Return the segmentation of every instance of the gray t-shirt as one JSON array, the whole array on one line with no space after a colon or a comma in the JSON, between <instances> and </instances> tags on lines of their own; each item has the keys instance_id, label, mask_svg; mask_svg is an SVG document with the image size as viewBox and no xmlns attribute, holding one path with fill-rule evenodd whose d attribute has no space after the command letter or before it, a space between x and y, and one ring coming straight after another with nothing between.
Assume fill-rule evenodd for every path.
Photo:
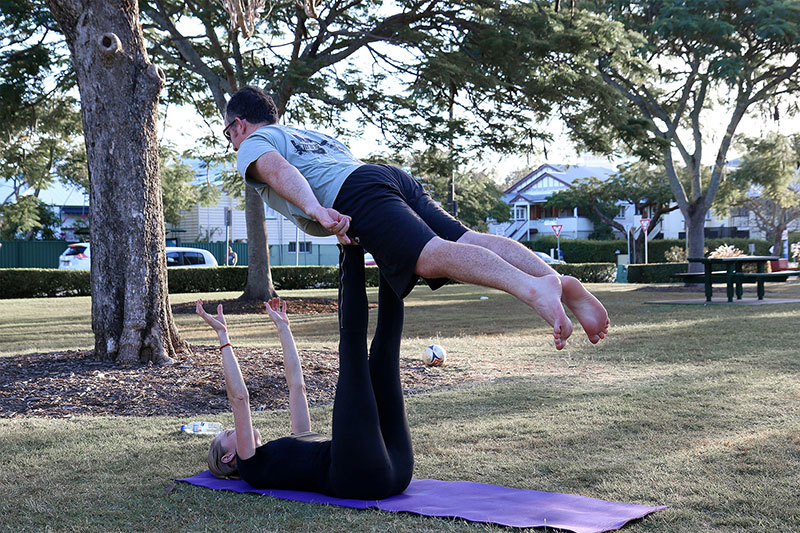
<instances>
[{"instance_id":1,"label":"gray t-shirt","mask_svg":"<svg viewBox=\"0 0 800 533\"><path fill-rule=\"evenodd\" d=\"M262 127L251 134L242 142L237 153L237 170L249 185L253 186L268 205L291 220L306 233L316 236L327 236L332 234L314 220L310 219L301 209L280 196L266 184L253 179L251 165L262 155L269 152L278 152L305 177L318 201L325 207L332 207L342 185L347 177L363 163L354 157L346 146L329 136L318 132L293 128L276 124Z\"/></svg>"}]
</instances>

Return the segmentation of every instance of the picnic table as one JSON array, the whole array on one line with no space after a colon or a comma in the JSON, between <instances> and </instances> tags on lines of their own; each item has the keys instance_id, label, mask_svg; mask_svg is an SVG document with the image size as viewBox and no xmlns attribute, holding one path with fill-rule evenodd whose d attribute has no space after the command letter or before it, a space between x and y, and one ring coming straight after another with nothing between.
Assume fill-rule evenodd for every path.
<instances>
[{"instance_id":1,"label":"picnic table","mask_svg":"<svg viewBox=\"0 0 800 533\"><path fill-rule=\"evenodd\" d=\"M789 276L798 275L800 271L765 272L767 261L777 261L779 257L769 256L744 256L711 258L712 257L688 258L689 263L700 263L704 265L704 273L694 273L678 274L677 276L687 282L698 281L704 281L706 302L711 302L712 294L712 283L717 282L726 282L727 301L732 303L735 292L737 300L741 300L743 291L742 283L757 283L757 296L759 300L763 300L764 294L764 285L765 281L783 282L787 280ZM744 272L742 267L746 264L755 264L757 272L753 273ZM717 271L713 270L714 265L721 265L726 269Z\"/></svg>"}]
</instances>

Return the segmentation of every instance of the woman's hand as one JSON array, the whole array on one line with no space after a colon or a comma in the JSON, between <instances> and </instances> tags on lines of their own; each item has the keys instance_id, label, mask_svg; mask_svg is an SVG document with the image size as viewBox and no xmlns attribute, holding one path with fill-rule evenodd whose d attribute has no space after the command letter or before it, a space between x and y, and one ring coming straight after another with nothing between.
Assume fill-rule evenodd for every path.
<instances>
[{"instance_id":1,"label":"woman's hand","mask_svg":"<svg viewBox=\"0 0 800 533\"><path fill-rule=\"evenodd\" d=\"M289 320L286 311L286 302L277 297L265 302L264 302L266 311L271 319L278 328L289 326Z\"/></svg>"},{"instance_id":2,"label":"woman's hand","mask_svg":"<svg viewBox=\"0 0 800 533\"><path fill-rule=\"evenodd\" d=\"M218 333L227 333L227 326L223 311L222 304L219 304L217 308L217 316L215 317L208 314L203 308L203 304L202 299L199 299L196 304L196 313Z\"/></svg>"}]
</instances>

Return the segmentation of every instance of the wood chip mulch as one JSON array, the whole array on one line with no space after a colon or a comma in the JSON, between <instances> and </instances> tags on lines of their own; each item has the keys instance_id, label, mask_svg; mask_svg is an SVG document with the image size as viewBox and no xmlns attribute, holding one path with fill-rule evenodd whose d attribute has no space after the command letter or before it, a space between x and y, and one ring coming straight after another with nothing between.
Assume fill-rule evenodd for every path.
<instances>
[{"instance_id":1,"label":"wood chip mulch","mask_svg":"<svg viewBox=\"0 0 800 533\"><path fill-rule=\"evenodd\" d=\"M304 314L335 313L338 309L337 299L323 298L309 298L286 297L287 309L287 314ZM251 314L255 313L266 314L263 302L233 299L204 302L205 310L210 313L216 313L216 305L221 303L225 314ZM195 313L195 302L180 303L171 305L173 314L184 314ZM376 307L376 303L369 306Z\"/></svg>"},{"instance_id":2,"label":"wood chip mulch","mask_svg":"<svg viewBox=\"0 0 800 533\"><path fill-rule=\"evenodd\" d=\"M43 417L60 418L82 415L137 416L183 416L227 411L229 407L226 395L218 348L214 346L191 346L191 354L185 354L172 365L135 367L125 367L95 360L91 350L25 354L0 358L0 418L23 417ZM251 397L251 406L258 410L288 408L288 394L284 374L281 351L237 346L236 351ZM338 352L304 350L300 352L310 406L333 402L338 374ZM405 393L419 392L447 386L473 379L471 373L455 368L427 368L420 361L402 358L401 363L401 377ZM295 314L302 313L336 312L335 299L289 299L289 311ZM230 300L223 303L227 314L248 313L262 310L259 304ZM194 312L194 303L173 306L173 313Z\"/></svg>"}]
</instances>

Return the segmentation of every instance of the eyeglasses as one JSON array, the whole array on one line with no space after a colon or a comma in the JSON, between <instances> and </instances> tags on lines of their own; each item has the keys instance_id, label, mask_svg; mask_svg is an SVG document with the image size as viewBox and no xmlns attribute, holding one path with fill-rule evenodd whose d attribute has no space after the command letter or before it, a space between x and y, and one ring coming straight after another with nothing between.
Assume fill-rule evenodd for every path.
<instances>
[{"instance_id":1,"label":"eyeglasses","mask_svg":"<svg viewBox=\"0 0 800 533\"><path fill-rule=\"evenodd\" d=\"M226 126L223 130L223 134L230 143L231 139L231 135L229 131L230 128L236 124L236 119L233 120L233 121Z\"/></svg>"}]
</instances>

